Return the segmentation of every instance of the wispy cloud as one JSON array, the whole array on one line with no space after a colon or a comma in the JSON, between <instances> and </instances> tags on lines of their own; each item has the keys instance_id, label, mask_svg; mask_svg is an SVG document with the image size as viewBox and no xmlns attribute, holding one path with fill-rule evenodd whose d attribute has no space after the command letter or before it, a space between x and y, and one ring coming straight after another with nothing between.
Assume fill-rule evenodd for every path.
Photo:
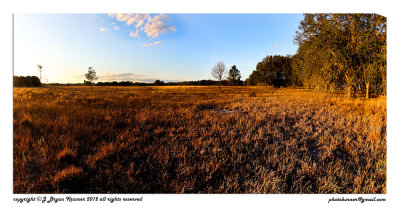
<instances>
[{"instance_id":1,"label":"wispy cloud","mask_svg":"<svg viewBox=\"0 0 400 207\"><path fill-rule=\"evenodd\" d=\"M99 77L99 81L124 81L141 82L154 82L155 80L144 75L137 74L133 73L112 73L106 72L108 73L103 73L98 75Z\"/></svg>"},{"instance_id":2,"label":"wispy cloud","mask_svg":"<svg viewBox=\"0 0 400 207\"><path fill-rule=\"evenodd\" d=\"M172 25L168 25L164 22L169 20L168 16L165 14L154 15L146 14L119 13L118 14L114 13L113 14L109 14L107 15L111 17L117 19L117 21L124 22L127 26L134 25L134 27L145 33L147 37L154 38L158 37L159 35L164 34L170 31L176 31L176 28ZM139 37L139 33L137 31L137 37Z\"/></svg>"},{"instance_id":3,"label":"wispy cloud","mask_svg":"<svg viewBox=\"0 0 400 207\"><path fill-rule=\"evenodd\" d=\"M219 60L221 58L214 56L210 56L210 59L215 60Z\"/></svg>"},{"instance_id":4,"label":"wispy cloud","mask_svg":"<svg viewBox=\"0 0 400 207\"><path fill-rule=\"evenodd\" d=\"M106 30L106 28L102 28L104 27L100 28L101 33L102 32L105 32Z\"/></svg>"},{"instance_id":5,"label":"wispy cloud","mask_svg":"<svg viewBox=\"0 0 400 207\"><path fill-rule=\"evenodd\" d=\"M115 25L114 28L114 30L120 30L120 28L119 27Z\"/></svg>"},{"instance_id":6,"label":"wispy cloud","mask_svg":"<svg viewBox=\"0 0 400 207\"><path fill-rule=\"evenodd\" d=\"M276 44L272 47L276 48L280 46L281 44L282 43L278 43Z\"/></svg>"},{"instance_id":7,"label":"wispy cloud","mask_svg":"<svg viewBox=\"0 0 400 207\"><path fill-rule=\"evenodd\" d=\"M144 44L143 47L149 47L155 45L162 44L162 41L157 41L152 43L146 44Z\"/></svg>"},{"instance_id":8,"label":"wispy cloud","mask_svg":"<svg viewBox=\"0 0 400 207\"><path fill-rule=\"evenodd\" d=\"M136 32L131 31L129 35L130 36L136 38L140 37L139 36L139 31L140 30L136 29Z\"/></svg>"}]
</instances>

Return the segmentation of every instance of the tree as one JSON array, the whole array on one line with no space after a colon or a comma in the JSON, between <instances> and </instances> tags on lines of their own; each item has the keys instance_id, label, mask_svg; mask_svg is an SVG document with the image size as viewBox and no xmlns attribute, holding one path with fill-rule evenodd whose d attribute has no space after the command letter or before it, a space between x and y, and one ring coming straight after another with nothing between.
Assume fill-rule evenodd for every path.
<instances>
[{"instance_id":1,"label":"tree","mask_svg":"<svg viewBox=\"0 0 400 207\"><path fill-rule=\"evenodd\" d=\"M276 87L284 86L288 86L290 83L292 70L292 66L291 62L292 56L287 56L275 55L273 56L269 56L265 57L262 61L257 64L256 68L249 77L246 82L250 85L272 85Z\"/></svg>"},{"instance_id":2,"label":"tree","mask_svg":"<svg viewBox=\"0 0 400 207\"><path fill-rule=\"evenodd\" d=\"M226 72L225 65L223 62L217 62L215 66L212 69L211 73L212 77L214 77L218 82L219 90L221 85L222 80L224 80L226 76Z\"/></svg>"},{"instance_id":3,"label":"tree","mask_svg":"<svg viewBox=\"0 0 400 207\"><path fill-rule=\"evenodd\" d=\"M85 74L85 76L89 83L90 83L91 89L92 91L92 88L93 82L97 80L98 78L94 69L92 68L94 67L89 67L88 71L89 72Z\"/></svg>"},{"instance_id":4,"label":"tree","mask_svg":"<svg viewBox=\"0 0 400 207\"><path fill-rule=\"evenodd\" d=\"M36 76L13 76L13 85L16 87L40 87L41 85L40 79Z\"/></svg>"},{"instance_id":5,"label":"tree","mask_svg":"<svg viewBox=\"0 0 400 207\"><path fill-rule=\"evenodd\" d=\"M39 73L40 73L40 82L42 82L42 74L43 66L39 64L37 64Z\"/></svg>"},{"instance_id":6,"label":"tree","mask_svg":"<svg viewBox=\"0 0 400 207\"><path fill-rule=\"evenodd\" d=\"M367 99L370 95L370 91L374 91L377 94L384 94L386 90L386 18L382 16L374 14L305 14L304 18L301 22L294 40L299 46L292 65L296 79L301 85L312 88L319 88L324 90L345 89L348 97L354 97L357 90L365 90Z\"/></svg>"},{"instance_id":7,"label":"tree","mask_svg":"<svg viewBox=\"0 0 400 207\"><path fill-rule=\"evenodd\" d=\"M158 80L157 79L154 83L155 86L161 86L166 84L162 81Z\"/></svg>"},{"instance_id":8,"label":"tree","mask_svg":"<svg viewBox=\"0 0 400 207\"><path fill-rule=\"evenodd\" d=\"M236 65L233 65L229 71L228 75L228 79L232 84L233 82L233 85L237 86L240 81L241 75L240 76L240 72L236 67Z\"/></svg>"}]
</instances>

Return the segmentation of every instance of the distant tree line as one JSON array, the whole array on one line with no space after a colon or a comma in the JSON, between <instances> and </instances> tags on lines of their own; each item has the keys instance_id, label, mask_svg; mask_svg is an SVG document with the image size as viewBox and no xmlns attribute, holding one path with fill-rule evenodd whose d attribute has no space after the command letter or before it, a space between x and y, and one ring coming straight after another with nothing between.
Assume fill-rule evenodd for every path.
<instances>
[{"instance_id":1,"label":"distant tree line","mask_svg":"<svg viewBox=\"0 0 400 207\"><path fill-rule=\"evenodd\" d=\"M36 76L13 76L13 86L16 87L39 87L41 86L41 82L39 78Z\"/></svg>"},{"instance_id":2,"label":"distant tree line","mask_svg":"<svg viewBox=\"0 0 400 207\"><path fill-rule=\"evenodd\" d=\"M305 14L293 41L300 46L294 56L268 56L258 63L256 68L246 81L246 85L262 85L285 86L291 85L317 89L325 91L339 89L345 89L348 97L354 97L357 91L364 91L368 99L371 93L379 94L386 94L386 18L376 14Z\"/></svg>"},{"instance_id":3,"label":"distant tree line","mask_svg":"<svg viewBox=\"0 0 400 207\"><path fill-rule=\"evenodd\" d=\"M176 82L176 85L183 85L206 86L210 86L217 85L219 84L219 81L211 80L198 80L196 81L188 81ZM228 80L222 80L220 83L223 86L232 86L234 84L232 81ZM239 80L237 80L236 79L236 85L241 86L243 85L243 81Z\"/></svg>"},{"instance_id":4,"label":"distant tree line","mask_svg":"<svg viewBox=\"0 0 400 207\"><path fill-rule=\"evenodd\" d=\"M154 81L156 82L150 83L138 82L124 81L116 82L118 81L106 82L98 82L94 85L99 86L165 86L163 85L168 86L174 85L181 86L189 85L196 86L207 86L218 85L218 81L210 80L203 80L191 81L171 82L166 82L159 80ZM227 86L232 85L232 82L228 80L223 80L220 85ZM88 86L90 86L90 82L86 81L85 80L83 85ZM237 85L243 85L243 81L237 81Z\"/></svg>"}]
</instances>

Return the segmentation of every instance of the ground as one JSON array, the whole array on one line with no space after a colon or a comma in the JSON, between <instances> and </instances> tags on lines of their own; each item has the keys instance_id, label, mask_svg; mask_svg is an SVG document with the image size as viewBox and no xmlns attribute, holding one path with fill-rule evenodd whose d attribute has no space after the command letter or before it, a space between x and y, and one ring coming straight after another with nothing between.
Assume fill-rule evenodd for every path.
<instances>
[{"instance_id":1,"label":"ground","mask_svg":"<svg viewBox=\"0 0 400 207\"><path fill-rule=\"evenodd\" d=\"M171 86L147 87L93 87L93 91L85 87L14 88L14 169L14 193L386 193L386 96L367 100L363 98L349 99L340 94L319 93L302 89L280 89L264 87L222 87L220 91L217 86Z\"/></svg>"}]
</instances>

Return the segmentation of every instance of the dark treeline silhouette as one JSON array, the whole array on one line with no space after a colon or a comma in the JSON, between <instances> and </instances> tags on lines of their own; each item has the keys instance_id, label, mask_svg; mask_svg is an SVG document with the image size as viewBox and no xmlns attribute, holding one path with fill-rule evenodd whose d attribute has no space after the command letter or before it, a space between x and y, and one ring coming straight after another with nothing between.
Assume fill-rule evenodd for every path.
<instances>
[{"instance_id":1,"label":"dark treeline silhouette","mask_svg":"<svg viewBox=\"0 0 400 207\"><path fill-rule=\"evenodd\" d=\"M177 85L192 85L205 86L209 86L218 85L219 83L224 86L229 86L233 84L230 80L223 80L220 82L221 81L211 80L198 80L196 81L187 81L177 82ZM243 81L237 80L237 85L243 85Z\"/></svg>"},{"instance_id":2,"label":"dark treeline silhouette","mask_svg":"<svg viewBox=\"0 0 400 207\"><path fill-rule=\"evenodd\" d=\"M203 80L191 81L171 82L166 82L159 80L154 81L156 82L150 83L136 82L126 81L116 82L118 81L106 82L99 82L94 85L99 86L171 86L175 85L180 86L186 86L184 85L191 86L189 85L196 86L209 86L218 85L219 81L211 80ZM232 85L232 82L228 80L223 80L220 85L227 86ZM239 85L243 85L243 81L238 80L236 84ZM86 80L83 85L87 86L91 86L90 85Z\"/></svg>"},{"instance_id":3,"label":"dark treeline silhouette","mask_svg":"<svg viewBox=\"0 0 400 207\"><path fill-rule=\"evenodd\" d=\"M354 97L357 91L364 91L368 99L373 92L377 95L386 94L386 18L376 14L305 14L293 41L300 46L294 56L268 56L258 63L256 68L246 81L246 85L262 85L285 86L290 85L316 89L326 91L341 90L345 89L348 97Z\"/></svg>"},{"instance_id":4,"label":"dark treeline silhouette","mask_svg":"<svg viewBox=\"0 0 400 207\"><path fill-rule=\"evenodd\" d=\"M13 83L14 87L40 87L41 85L40 79L36 76L13 76Z\"/></svg>"},{"instance_id":5,"label":"dark treeline silhouette","mask_svg":"<svg viewBox=\"0 0 400 207\"><path fill-rule=\"evenodd\" d=\"M85 84L79 83L48 83L44 85L51 86L82 86Z\"/></svg>"},{"instance_id":6,"label":"dark treeline silhouette","mask_svg":"<svg viewBox=\"0 0 400 207\"><path fill-rule=\"evenodd\" d=\"M94 85L99 86L150 86L154 84L152 83L145 83L139 82L123 81L120 82L114 81L110 82L99 82ZM85 84L83 85L87 85L89 84Z\"/></svg>"}]
</instances>

